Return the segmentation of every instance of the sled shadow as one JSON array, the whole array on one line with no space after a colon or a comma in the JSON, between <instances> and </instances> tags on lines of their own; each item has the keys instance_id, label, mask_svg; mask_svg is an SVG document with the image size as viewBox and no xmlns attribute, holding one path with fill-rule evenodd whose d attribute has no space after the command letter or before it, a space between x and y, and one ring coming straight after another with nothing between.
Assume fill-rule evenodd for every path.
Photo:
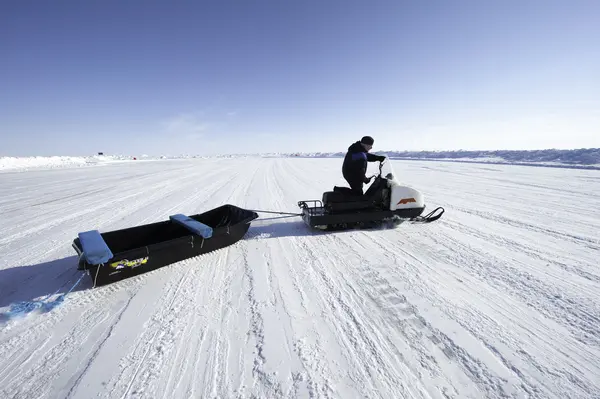
<instances>
[{"instance_id":1,"label":"sled shadow","mask_svg":"<svg viewBox=\"0 0 600 399\"><path fill-rule=\"evenodd\" d=\"M84 271L77 271L77 267L78 259L76 255L37 264L22 266L11 267L0 270L0 308L12 305L21 302L32 302L53 295L59 295L67 293L79 279ZM91 283L88 278L84 277L79 283L71 292L84 290L90 287Z\"/></svg>"}]
</instances>

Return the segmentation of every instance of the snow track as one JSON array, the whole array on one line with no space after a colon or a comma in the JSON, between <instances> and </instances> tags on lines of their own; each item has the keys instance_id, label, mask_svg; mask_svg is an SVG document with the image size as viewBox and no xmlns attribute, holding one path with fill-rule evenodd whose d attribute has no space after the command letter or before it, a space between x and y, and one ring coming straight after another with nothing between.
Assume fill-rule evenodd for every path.
<instances>
[{"instance_id":1,"label":"snow track","mask_svg":"<svg viewBox=\"0 0 600 399\"><path fill-rule=\"evenodd\" d=\"M87 278L56 308L15 318L7 316L10 306L18 301L53 300L68 290L79 277L71 244L78 232L94 228L104 231L163 220L173 213L197 213L227 203L253 209L295 211L298 200L321 198L322 191L342 182L339 159L240 158L225 160L185 160L118 164L93 167L0 174L0 398L144 398L233 397L514 398L600 398L600 180L597 171L412 161L394 163L401 180L423 191L429 207L445 206L446 212L441 220L427 225L402 224L395 229L328 233L311 231L297 218L282 218L263 213L242 241L224 249L93 290Z\"/></svg>"}]
</instances>

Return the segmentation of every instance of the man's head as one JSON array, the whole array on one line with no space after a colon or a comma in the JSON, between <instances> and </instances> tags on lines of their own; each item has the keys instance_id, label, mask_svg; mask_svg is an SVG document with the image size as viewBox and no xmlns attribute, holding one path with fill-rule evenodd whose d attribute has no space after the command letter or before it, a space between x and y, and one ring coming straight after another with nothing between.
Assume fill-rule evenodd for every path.
<instances>
[{"instance_id":1,"label":"man's head","mask_svg":"<svg viewBox=\"0 0 600 399\"><path fill-rule=\"evenodd\" d=\"M374 140L372 137L368 136L363 136L360 142L367 152L371 150L373 146L374 142Z\"/></svg>"}]
</instances>

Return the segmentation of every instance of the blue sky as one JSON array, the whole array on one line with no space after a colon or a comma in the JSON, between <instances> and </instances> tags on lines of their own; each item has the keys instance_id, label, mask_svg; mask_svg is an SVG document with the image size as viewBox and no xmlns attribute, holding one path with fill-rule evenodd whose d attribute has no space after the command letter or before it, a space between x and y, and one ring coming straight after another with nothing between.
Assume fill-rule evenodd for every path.
<instances>
[{"instance_id":1,"label":"blue sky","mask_svg":"<svg viewBox=\"0 0 600 399\"><path fill-rule=\"evenodd\" d=\"M600 147L600 18L600 1L353 1L121 1L10 1L0 2L0 156L47 155L84 155L99 152L125 154L201 154L310 151L342 151L366 133L375 137L374 150L525 149Z\"/></svg>"}]
</instances>

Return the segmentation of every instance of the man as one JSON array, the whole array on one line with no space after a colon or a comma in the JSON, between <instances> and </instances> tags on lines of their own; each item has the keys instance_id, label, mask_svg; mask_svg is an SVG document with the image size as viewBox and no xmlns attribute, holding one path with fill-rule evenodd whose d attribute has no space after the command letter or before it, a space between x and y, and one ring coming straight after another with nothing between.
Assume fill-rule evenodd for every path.
<instances>
[{"instance_id":1,"label":"man","mask_svg":"<svg viewBox=\"0 0 600 399\"><path fill-rule=\"evenodd\" d=\"M363 184L369 183L371 178L366 178L367 162L384 161L385 157L372 154L369 153L374 143L374 139L369 136L365 136L361 140L354 143L349 147L343 162L342 171L343 176L348 183L353 192L358 195L363 195Z\"/></svg>"}]
</instances>

